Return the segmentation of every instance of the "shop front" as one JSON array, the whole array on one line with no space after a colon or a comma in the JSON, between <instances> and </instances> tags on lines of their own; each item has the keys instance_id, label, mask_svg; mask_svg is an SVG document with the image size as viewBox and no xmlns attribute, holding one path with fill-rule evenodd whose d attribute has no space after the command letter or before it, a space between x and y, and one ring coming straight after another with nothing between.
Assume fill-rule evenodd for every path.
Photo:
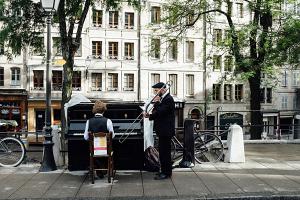
<instances>
[{"instance_id":1,"label":"shop front","mask_svg":"<svg viewBox=\"0 0 300 200\"><path fill-rule=\"evenodd\" d=\"M30 132L37 133L37 135L32 135L32 139L30 140L31 144L33 142L41 142L43 138L44 137L41 137L45 123L46 102L45 100L37 99L29 99L28 102L28 131ZM60 100L52 100L51 105L51 124L54 125L60 125L61 115L61 104Z\"/></svg>"},{"instance_id":2,"label":"shop front","mask_svg":"<svg viewBox=\"0 0 300 200\"><path fill-rule=\"evenodd\" d=\"M27 128L27 116L26 112L27 108L27 94L26 90L22 89L0 89L1 96L0 97L0 122L1 124L0 129L1 127L0 132L13 131L19 131L26 130Z\"/></svg>"}]
</instances>

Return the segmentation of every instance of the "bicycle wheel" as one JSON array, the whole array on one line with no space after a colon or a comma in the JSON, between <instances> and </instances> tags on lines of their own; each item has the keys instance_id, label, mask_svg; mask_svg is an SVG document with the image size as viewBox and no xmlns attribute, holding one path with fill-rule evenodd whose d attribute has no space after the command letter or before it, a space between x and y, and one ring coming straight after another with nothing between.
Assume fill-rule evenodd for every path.
<instances>
[{"instance_id":1,"label":"bicycle wheel","mask_svg":"<svg viewBox=\"0 0 300 200\"><path fill-rule=\"evenodd\" d=\"M171 157L172 161L176 162L175 161L182 157L183 151L181 147L172 139L171 142Z\"/></svg>"},{"instance_id":2,"label":"bicycle wheel","mask_svg":"<svg viewBox=\"0 0 300 200\"><path fill-rule=\"evenodd\" d=\"M198 163L209 162L216 162L220 160L222 158L223 154L223 150L224 148L222 142L219 137L214 134L210 133L201 133L203 134L199 134L195 139L195 159Z\"/></svg>"},{"instance_id":3,"label":"bicycle wheel","mask_svg":"<svg viewBox=\"0 0 300 200\"><path fill-rule=\"evenodd\" d=\"M0 166L7 167L15 167L21 164L21 163L25 157L25 148L23 143L19 139L12 137L5 137L7 138L3 138L0 142Z\"/></svg>"}]
</instances>

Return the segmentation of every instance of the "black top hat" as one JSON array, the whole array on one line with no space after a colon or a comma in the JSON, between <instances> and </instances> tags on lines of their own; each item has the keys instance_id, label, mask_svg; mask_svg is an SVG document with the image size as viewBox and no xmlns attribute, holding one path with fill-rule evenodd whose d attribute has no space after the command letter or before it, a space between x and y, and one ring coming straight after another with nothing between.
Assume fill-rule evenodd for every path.
<instances>
[{"instance_id":1,"label":"black top hat","mask_svg":"<svg viewBox=\"0 0 300 200\"><path fill-rule=\"evenodd\" d=\"M165 83L161 82L159 82L155 84L151 87L154 88L160 88L164 87L165 88L166 87Z\"/></svg>"}]
</instances>

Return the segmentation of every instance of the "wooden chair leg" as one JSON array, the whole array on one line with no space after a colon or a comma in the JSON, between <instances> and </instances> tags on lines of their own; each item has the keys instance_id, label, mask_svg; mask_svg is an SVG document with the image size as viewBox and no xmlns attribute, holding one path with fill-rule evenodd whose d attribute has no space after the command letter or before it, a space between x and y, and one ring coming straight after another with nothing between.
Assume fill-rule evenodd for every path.
<instances>
[{"instance_id":1,"label":"wooden chair leg","mask_svg":"<svg viewBox=\"0 0 300 200\"><path fill-rule=\"evenodd\" d=\"M95 176L94 163L94 159L92 156L90 159L90 173L92 184L94 184Z\"/></svg>"},{"instance_id":2,"label":"wooden chair leg","mask_svg":"<svg viewBox=\"0 0 300 200\"><path fill-rule=\"evenodd\" d=\"M107 171L108 177L108 183L111 183L111 174L110 161L110 157L108 157L107 168L108 173Z\"/></svg>"}]
</instances>

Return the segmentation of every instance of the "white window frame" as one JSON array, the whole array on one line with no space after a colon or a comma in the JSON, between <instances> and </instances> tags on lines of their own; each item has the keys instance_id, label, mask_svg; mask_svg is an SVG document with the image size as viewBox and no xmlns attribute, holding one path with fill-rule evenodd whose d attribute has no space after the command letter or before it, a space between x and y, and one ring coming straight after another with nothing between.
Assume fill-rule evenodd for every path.
<instances>
[{"instance_id":1,"label":"white window frame","mask_svg":"<svg viewBox=\"0 0 300 200\"><path fill-rule=\"evenodd\" d=\"M193 62L195 58L195 46L194 41L186 41L186 61L189 62Z\"/></svg>"},{"instance_id":2,"label":"white window frame","mask_svg":"<svg viewBox=\"0 0 300 200\"><path fill-rule=\"evenodd\" d=\"M281 108L283 109L287 109L288 107L288 96L281 96Z\"/></svg>"},{"instance_id":3,"label":"white window frame","mask_svg":"<svg viewBox=\"0 0 300 200\"><path fill-rule=\"evenodd\" d=\"M134 91L134 74L132 73L125 73L124 76L124 86L123 90L126 91Z\"/></svg>"},{"instance_id":4,"label":"white window frame","mask_svg":"<svg viewBox=\"0 0 300 200\"><path fill-rule=\"evenodd\" d=\"M299 86L300 86L300 72L298 71L293 71L292 73L293 77L292 82L292 86L296 87Z\"/></svg>"},{"instance_id":5,"label":"white window frame","mask_svg":"<svg viewBox=\"0 0 300 200\"><path fill-rule=\"evenodd\" d=\"M186 77L186 96L190 97L193 96L194 96L194 75L192 74L187 74Z\"/></svg>"},{"instance_id":6,"label":"white window frame","mask_svg":"<svg viewBox=\"0 0 300 200\"><path fill-rule=\"evenodd\" d=\"M102 46L102 41L92 41L92 54L93 58L98 59L102 59L102 48L103 44Z\"/></svg>"},{"instance_id":7,"label":"white window frame","mask_svg":"<svg viewBox=\"0 0 300 200\"><path fill-rule=\"evenodd\" d=\"M108 80L107 78L108 84L107 83L108 87L107 90L110 91L116 91L118 90L119 82L118 77L118 73L108 73Z\"/></svg>"},{"instance_id":8,"label":"white window frame","mask_svg":"<svg viewBox=\"0 0 300 200\"><path fill-rule=\"evenodd\" d=\"M101 73L97 73L93 72L92 74L91 72L91 91L102 91L103 89L103 74Z\"/></svg>"},{"instance_id":9,"label":"white window frame","mask_svg":"<svg viewBox=\"0 0 300 200\"><path fill-rule=\"evenodd\" d=\"M287 72L285 69L283 73L282 72L281 83L281 87L287 87Z\"/></svg>"},{"instance_id":10,"label":"white window frame","mask_svg":"<svg viewBox=\"0 0 300 200\"><path fill-rule=\"evenodd\" d=\"M12 67L11 70L11 85L13 86L17 86L21 85L21 80L20 82L21 78L21 69L18 67Z\"/></svg>"},{"instance_id":11,"label":"white window frame","mask_svg":"<svg viewBox=\"0 0 300 200\"><path fill-rule=\"evenodd\" d=\"M160 82L160 74L156 73L151 73L151 85L150 86L152 90L152 93L155 94L154 90L152 88L153 85L159 82Z\"/></svg>"},{"instance_id":12,"label":"white window frame","mask_svg":"<svg viewBox=\"0 0 300 200\"><path fill-rule=\"evenodd\" d=\"M170 94L176 96L177 94L177 87L178 75L176 74L169 74L169 82L170 80L172 84L170 88Z\"/></svg>"}]
</instances>

